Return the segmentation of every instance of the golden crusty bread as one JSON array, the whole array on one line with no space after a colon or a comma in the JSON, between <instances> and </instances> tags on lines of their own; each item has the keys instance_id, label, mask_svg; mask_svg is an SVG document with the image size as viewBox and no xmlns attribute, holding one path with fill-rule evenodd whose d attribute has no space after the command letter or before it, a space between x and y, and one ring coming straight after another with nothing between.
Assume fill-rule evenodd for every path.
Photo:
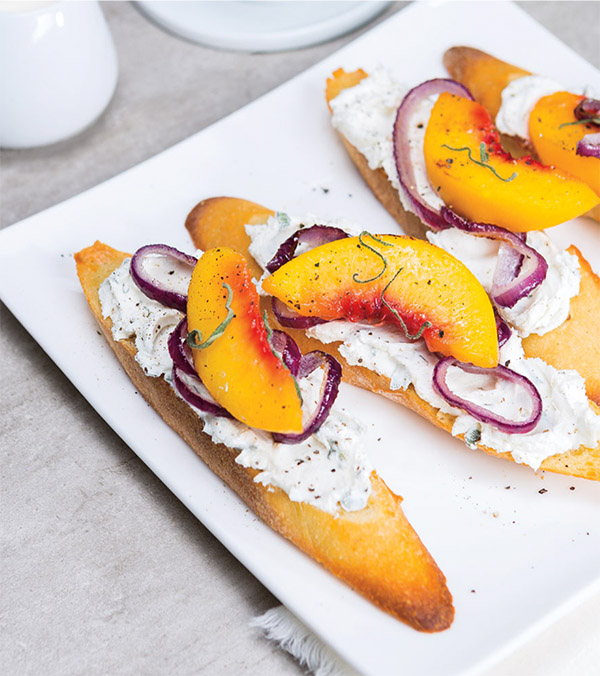
<instances>
[{"instance_id":1,"label":"golden crusty bread","mask_svg":"<svg viewBox=\"0 0 600 676\"><path fill-rule=\"evenodd\" d=\"M220 246L237 247L260 276L260 270L248 251L250 240L245 231L244 218L248 219L248 225L257 225L267 220L274 212L246 200L227 197L216 197L201 201L187 216L186 226L196 247L204 250ZM298 343L303 352L318 349L331 353L342 365L344 381L384 396L411 409L435 425L451 433L455 417L442 412L419 397L411 384L406 390L391 390L389 379L363 367L348 364L338 351L338 343L324 344L313 338L307 338L301 330L285 329ZM556 351L556 360L562 359L561 348L563 344L573 340L580 340L580 332L584 330L590 312L588 294L595 295L598 281L584 272L581 292L571 307L571 317L558 329L553 342L546 340L548 351ZM573 451L554 455L544 460L540 469L600 481L600 446L592 449L583 447ZM489 454L509 460L513 460L512 456L478 444L478 448ZM593 402L589 402L594 411L600 414L600 408ZM596 325L600 332L600 326L596 317ZM271 322L275 321L271 314Z\"/></svg>"},{"instance_id":2,"label":"golden crusty bread","mask_svg":"<svg viewBox=\"0 0 600 676\"><path fill-rule=\"evenodd\" d=\"M571 300L570 316L562 326L541 336L533 334L522 341L526 357L538 357L559 369L575 369L584 378L588 397L595 403L600 405L600 317L600 279L576 248L572 246L567 250L577 256L581 265L581 283L579 295ZM365 157L340 134L349 155L373 193L386 209L409 235L424 238L427 228L416 216L404 210L396 189L390 181L384 169L371 170ZM340 86L334 87L329 83L339 81L351 87L358 83L366 74L353 78L340 69L334 73L328 82L327 94L329 103L333 94L340 93Z\"/></svg>"},{"instance_id":3,"label":"golden crusty bread","mask_svg":"<svg viewBox=\"0 0 600 676\"><path fill-rule=\"evenodd\" d=\"M434 632L449 628L454 616L451 595L446 586L445 578L405 517L400 504L402 499L391 492L382 479L373 473L371 478L372 492L367 506L362 510L354 512L339 511L335 516L304 503L292 502L281 489L272 490L252 481L258 472L235 463L236 452L220 444L214 444L202 431L202 422L189 406L177 396L163 378L153 378L145 375L135 359L136 349L133 339L114 341L111 332L112 320L103 318L98 295L99 284L129 255L98 242L75 255L78 275L86 298L102 332L137 389L166 422L179 434L217 475L223 479L246 503L263 520L334 574L383 610L421 631Z\"/></svg>"}]
</instances>

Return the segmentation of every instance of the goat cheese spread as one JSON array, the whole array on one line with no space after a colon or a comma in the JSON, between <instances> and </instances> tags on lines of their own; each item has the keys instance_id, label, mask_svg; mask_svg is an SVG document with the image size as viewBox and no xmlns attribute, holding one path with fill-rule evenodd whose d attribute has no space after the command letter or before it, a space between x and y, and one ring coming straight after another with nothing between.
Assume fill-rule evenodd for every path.
<instances>
[{"instance_id":1,"label":"goat cheese spread","mask_svg":"<svg viewBox=\"0 0 600 676\"><path fill-rule=\"evenodd\" d=\"M349 511L361 510L366 504L371 490L370 476L372 468L365 452L361 425L335 404L326 420L318 431L301 444L276 444L268 433L252 428L236 420L216 416L194 409L203 422L205 431L215 443L222 443L238 452L236 463L259 471L254 480L263 485L282 488L293 501L309 503L329 513L335 513L340 507ZM148 376L163 377L172 386L172 361L168 353L168 337L183 316L180 312L167 308L144 295L134 283L129 273L129 258L101 284L99 294L103 316L111 318L113 325L112 332L115 340L135 337L136 359ZM319 368L306 378L299 380L303 401L303 412L307 415L319 396L323 374ZM189 274L177 270L172 283L186 290L189 283Z\"/></svg>"},{"instance_id":2,"label":"goat cheese spread","mask_svg":"<svg viewBox=\"0 0 600 676\"><path fill-rule=\"evenodd\" d=\"M377 70L354 87L346 89L331 101L333 126L366 157L371 169L383 168L392 184L398 191L404 210L415 212L398 179L393 153L392 133L396 112L406 92L406 88L396 82L384 70ZM522 337L535 333L542 335L560 325L568 316L570 299L578 293L580 276L578 259L567 252L558 250L543 232L530 232L526 241L544 256L549 266L546 280L527 297L522 299L512 308L498 308L504 319L513 325ZM486 290L490 291L499 245L494 240L474 236L456 229L449 229L438 233L428 233L429 240L457 257L475 274ZM417 190L432 207L439 208L444 203L429 184L423 152L424 135L436 96L423 101L409 140ZM523 91L536 90L539 98L550 91L543 91L534 79L527 89L521 85ZM548 89L550 81L540 78ZM518 78L511 85L530 78ZM514 97L521 90L515 84Z\"/></svg>"},{"instance_id":3,"label":"goat cheese spread","mask_svg":"<svg viewBox=\"0 0 600 676\"><path fill-rule=\"evenodd\" d=\"M589 406L583 378L575 371L555 369L540 359L528 359L524 357L521 339L516 331L500 350L500 362L530 379L538 389L543 403L543 414L535 429L526 434L507 434L488 424L481 423L464 411L451 406L433 390L432 374L439 357L429 352L422 340L408 341L399 327L390 326L367 326L341 320L318 325L308 329L307 334L325 343L340 342L339 351L349 364L362 366L390 379L391 390L407 389L411 383L420 397L444 413L456 416L452 430L453 435L465 434L466 440L480 438L481 444L501 452L510 452L516 461L538 469L544 459L558 452L566 452L582 446L595 447L600 439L600 418ZM448 372L448 382L452 390L463 398L490 409L511 420L525 419L530 411L529 399L518 385L494 377L468 374L453 366ZM246 231L251 239L250 253L263 268L283 242L299 228L316 224L314 217L292 218L285 214L275 214L266 224L247 226ZM359 234L362 229L343 220L325 224L343 228L351 235ZM543 233L534 233L533 245L545 249L547 239ZM478 274L492 276L494 263L484 261Z\"/></svg>"},{"instance_id":4,"label":"goat cheese spread","mask_svg":"<svg viewBox=\"0 0 600 676\"><path fill-rule=\"evenodd\" d=\"M496 116L495 123L497 128L500 132L511 136L515 136L527 141L530 141L529 126L529 120L532 110L540 99L565 89L549 78L536 75L531 75L515 79L501 92L501 106Z\"/></svg>"}]
</instances>

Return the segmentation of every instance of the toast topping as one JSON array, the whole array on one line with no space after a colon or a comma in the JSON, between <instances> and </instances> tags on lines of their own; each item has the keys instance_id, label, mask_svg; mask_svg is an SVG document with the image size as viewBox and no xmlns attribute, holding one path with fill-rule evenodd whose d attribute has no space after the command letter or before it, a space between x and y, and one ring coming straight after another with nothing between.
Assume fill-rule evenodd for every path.
<instances>
[{"instance_id":1,"label":"toast topping","mask_svg":"<svg viewBox=\"0 0 600 676\"><path fill-rule=\"evenodd\" d=\"M530 293L521 299L512 307L497 306L497 311L523 338L534 333L542 335L561 325L568 317L571 299L579 292L580 272L577 258L564 250L559 250L545 232L535 231L527 234L527 244L542 255L548 264L548 268L545 280ZM473 235L455 228L449 228L439 232L428 232L427 237L430 242L446 250L464 263L474 274L487 292L491 292L500 249L503 245L500 241Z\"/></svg>"},{"instance_id":2,"label":"toast topping","mask_svg":"<svg viewBox=\"0 0 600 676\"><path fill-rule=\"evenodd\" d=\"M311 504L326 512L335 513L340 508L351 511L363 509L371 492L370 476L373 469L366 455L363 432L359 423L334 404L329 415L318 431L300 444L277 444L268 433L252 428L237 420L214 415L209 412L191 407L203 422L205 432L216 443L222 443L239 452L236 458L238 464L259 471L254 481L284 490L292 500ZM148 376L163 377L173 387L173 361L169 354L168 339L183 317L182 313L166 307L144 295L134 283L129 273L130 259L126 259L101 285L99 293L104 317L111 317L114 340L134 339L137 349L136 359ZM322 369L316 369L312 374L298 381L301 389L303 412L307 415L316 408L321 392L324 375ZM187 380L188 387L195 388L194 384Z\"/></svg>"},{"instance_id":3,"label":"toast topping","mask_svg":"<svg viewBox=\"0 0 600 676\"><path fill-rule=\"evenodd\" d=\"M527 332L527 318L532 315L537 326L543 325L546 313L550 313L555 321L559 321L561 313L569 309L569 297L553 306L552 302L566 286L575 294L579 283L579 268L572 256L565 252L558 252L544 233L528 233L528 241L548 258L551 272L538 291L509 310L510 320L516 317L518 330L500 348L500 363L532 381L541 396L544 410L539 422L530 433L517 435L499 431L491 425L480 422L464 411L453 407L434 391L431 377L440 357L430 352L421 341L409 341L400 327L388 326L367 326L346 321L331 321L308 329L307 334L325 343L340 343L339 352L350 364L364 367L389 378L391 389L406 389L412 385L420 397L442 412L455 416L453 435L464 435L468 444L481 437L481 444L502 452L511 452L516 461L538 468L546 457L585 445L594 447L600 437L600 417L594 414L585 395L584 381L576 372L558 370L538 359L524 359L519 332ZM477 376L450 372L448 379L453 391L461 397L511 420L522 420L531 408L531 402L518 386L489 376ZM311 217L300 219L278 214L264 224L247 226L246 231L252 240L250 252L264 267L284 241L299 227L310 227L316 220ZM455 238L465 239L465 243L456 246L468 250L468 259L477 277L491 284L499 243L455 230L446 230L433 236L451 249ZM331 224L342 228L351 235L359 234L360 228L347 222L338 221Z\"/></svg>"},{"instance_id":4,"label":"toast topping","mask_svg":"<svg viewBox=\"0 0 600 676\"><path fill-rule=\"evenodd\" d=\"M302 315L331 320L344 318L353 321L373 322L392 321L402 326L407 338L415 340L422 336L430 350L481 366L488 367L497 365L498 346L496 326L491 302L480 284L466 267L443 250L423 241L402 236L386 235L375 237L367 233L367 237L345 238L315 248L286 263L262 283L263 290L282 301Z\"/></svg>"},{"instance_id":5,"label":"toast topping","mask_svg":"<svg viewBox=\"0 0 600 676\"><path fill-rule=\"evenodd\" d=\"M308 335L326 343L341 343L338 350L350 365L359 365L389 378L391 390L404 390L412 386L420 397L442 412L456 417L451 431L454 436L464 436L466 443L469 439L500 452L510 452L515 461L537 469L546 457L583 447L594 448L600 440L600 416L594 413L587 398L583 379L574 371L558 370L539 359L528 359L524 357L520 339L514 334L500 349L500 363L533 382L541 397L543 408L541 418L533 430L525 434L512 434L501 431L492 425L480 422L463 410L453 407L434 390L432 382L433 371L439 359L424 348L423 344L403 340L401 332L393 327L368 327L341 321L335 321L308 329ZM448 381L454 393L475 405L480 406L510 420L522 420L532 408L530 398L518 385L489 376L481 376L465 373L457 369L448 375Z\"/></svg>"},{"instance_id":6,"label":"toast topping","mask_svg":"<svg viewBox=\"0 0 600 676\"><path fill-rule=\"evenodd\" d=\"M551 79L535 75L530 75L513 80L502 91L502 103L494 121L499 132L526 140L530 140L529 127L529 121L531 112L539 99L550 94L560 91L561 87Z\"/></svg>"}]
</instances>

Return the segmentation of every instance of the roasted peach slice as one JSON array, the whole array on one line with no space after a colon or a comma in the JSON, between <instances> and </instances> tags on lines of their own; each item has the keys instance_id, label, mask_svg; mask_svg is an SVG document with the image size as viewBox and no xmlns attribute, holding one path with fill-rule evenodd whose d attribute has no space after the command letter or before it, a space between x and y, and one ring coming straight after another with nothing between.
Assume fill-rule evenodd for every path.
<instances>
[{"instance_id":1,"label":"roasted peach slice","mask_svg":"<svg viewBox=\"0 0 600 676\"><path fill-rule=\"evenodd\" d=\"M304 316L315 316L327 320L343 319L376 323L386 320L405 326L406 333L414 338L422 335L429 349L484 367L494 367L498 361L498 345L496 327L492 305L486 293L472 273L459 261L443 250L427 242L406 237L389 235L375 236L364 233L359 237L347 238L314 248L285 264L263 282L263 289Z\"/></svg>"},{"instance_id":2,"label":"roasted peach slice","mask_svg":"<svg viewBox=\"0 0 600 676\"><path fill-rule=\"evenodd\" d=\"M575 117L574 110L584 97L566 92L559 92L541 98L533 109L529 119L530 138L537 155L544 164L552 164L582 180L600 195L600 158L576 155L577 144L585 134L598 133L599 127L590 123L583 124Z\"/></svg>"},{"instance_id":3,"label":"roasted peach slice","mask_svg":"<svg viewBox=\"0 0 600 676\"><path fill-rule=\"evenodd\" d=\"M289 371L272 351L259 306L259 297L243 256L229 248L216 248L205 252L194 269L188 292L188 325L191 341L197 347L192 350L195 367L202 381L215 400L236 418L250 426L272 432L288 433L302 431L302 417L301 404L294 379Z\"/></svg>"},{"instance_id":4,"label":"roasted peach slice","mask_svg":"<svg viewBox=\"0 0 600 676\"><path fill-rule=\"evenodd\" d=\"M473 221L490 223L518 232L543 229L559 224L584 213L595 206L600 200L591 188L581 181L529 158L514 159L500 147L498 134L488 113L479 103L443 92L434 105L425 135L424 150L426 165L430 183L439 193L446 204L460 215Z\"/></svg>"}]
</instances>

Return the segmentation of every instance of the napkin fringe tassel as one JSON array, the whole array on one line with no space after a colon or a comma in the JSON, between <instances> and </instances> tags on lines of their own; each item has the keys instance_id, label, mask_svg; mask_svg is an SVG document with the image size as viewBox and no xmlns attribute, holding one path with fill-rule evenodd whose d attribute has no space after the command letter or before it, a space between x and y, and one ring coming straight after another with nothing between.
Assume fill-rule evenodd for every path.
<instances>
[{"instance_id":1,"label":"napkin fringe tassel","mask_svg":"<svg viewBox=\"0 0 600 676\"><path fill-rule=\"evenodd\" d=\"M297 618L285 606L278 606L255 618L250 621L250 626L259 628L267 639L275 642L284 650L291 654L307 671L315 676L353 676L357 673L343 662L339 656L316 636Z\"/></svg>"}]
</instances>

